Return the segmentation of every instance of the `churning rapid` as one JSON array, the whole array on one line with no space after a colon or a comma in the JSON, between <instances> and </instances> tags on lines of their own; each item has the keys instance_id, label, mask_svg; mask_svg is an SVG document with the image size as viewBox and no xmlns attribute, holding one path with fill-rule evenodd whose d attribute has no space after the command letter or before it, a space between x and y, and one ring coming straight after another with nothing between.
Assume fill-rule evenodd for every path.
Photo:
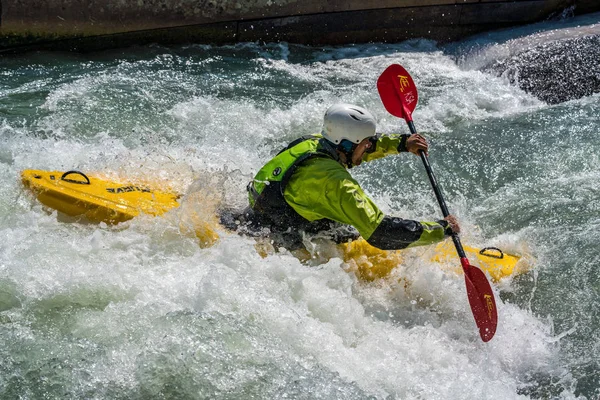
<instances>
[{"instance_id":1,"label":"churning rapid","mask_svg":"<svg viewBox=\"0 0 600 400\"><path fill-rule=\"evenodd\" d=\"M325 48L250 43L233 46L142 47L91 55L36 53L0 58L0 221L0 398L221 399L266 398L321 399L437 399L598 398L600 394L600 259L597 242L600 223L600 119L600 98L588 72L599 65L569 65L569 71L580 71L591 89L566 102L544 99L538 92L518 85L537 58L513 52L517 44L535 40L537 52L548 48L555 59L562 43L597 41L598 13L584 18L550 22L480 37L444 47L427 41ZM494 284L499 315L498 332L490 343L481 342L471 314L462 278L428 261L428 247L409 250L390 278L373 282L359 281L336 257L320 265L306 265L285 251L261 258L252 239L221 231L217 244L201 249L195 236L182 228L186 210L200 210L209 218L217 201L236 207L246 203L245 185L266 160L297 136L318 132L325 109L335 102L357 103L374 112L380 132L408 132L404 122L386 113L375 88L378 76L391 63L401 63L414 77L421 101L414 115L415 125L430 141L430 159L451 211L461 219L464 243L476 246L496 245L534 260L531 272ZM20 185L20 171L26 169L77 170L126 181L147 182L185 194L183 207L158 218L143 216L115 226L72 221L44 208ZM408 153L362 165L352 173L385 213L412 219L438 219L440 212L419 159Z\"/></svg>"}]
</instances>

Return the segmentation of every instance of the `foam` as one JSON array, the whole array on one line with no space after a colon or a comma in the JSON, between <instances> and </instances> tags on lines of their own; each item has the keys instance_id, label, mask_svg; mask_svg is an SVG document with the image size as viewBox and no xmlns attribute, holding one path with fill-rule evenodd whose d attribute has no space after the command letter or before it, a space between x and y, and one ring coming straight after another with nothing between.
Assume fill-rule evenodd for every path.
<instances>
[{"instance_id":1,"label":"foam","mask_svg":"<svg viewBox=\"0 0 600 400\"><path fill-rule=\"evenodd\" d=\"M399 61L416 77L422 101L414 116L418 127L440 141L463 124L484 124L491 120L520 124L520 116L549 110L534 99L496 78L460 68L432 42L413 42L396 46L371 45L325 49L305 63L294 58L313 50L282 45L271 49L248 43L242 50L260 54L237 65L235 80L226 73L205 72L210 85L203 81L200 60L213 51L211 66L223 66L228 48L182 49L193 60L186 68L179 56L123 61L105 68L118 76L83 77L49 85L42 116L24 123L4 118L0 137L2 170L11 180L8 190L0 190L0 280L8 289L2 317L2 353L11 373L25 376L42 364L74 367L74 377L53 375L72 397L111 397L111 387L133 397L158 394L219 396L230 392L239 397L297 395L310 388L326 398L522 398L539 394L536 383L561 381L550 394L573 398L577 379L565 365L561 345L573 335L555 337L552 322L526 306L541 293L522 281L495 288L500 319L496 337L488 344L481 343L467 301L462 277L446 274L413 251L388 279L365 283L347 271L339 257L312 268L284 251L263 258L255 251L254 240L223 232L214 247L200 248L194 235L180 228L178 214L158 218L141 217L115 227L62 222L26 196L15 200L19 170L29 168L93 170L116 176L163 180L183 194L197 180L211 175L234 202L243 204L243 186L265 159L298 134L319 132L322 112L334 101L359 103L374 111L384 132L405 131L404 122L387 115L375 92L375 80L386 65ZM536 226L503 234L495 232L500 223L484 216L485 210L507 211L501 204L522 198L533 201L519 181L461 198L454 188L479 184L450 165L460 164L460 155L445 153L436 160L451 209L463 217L468 229L480 220L489 225L469 238L515 244L534 240L544 230ZM406 154L361 167L354 172L386 211L430 220L439 214L416 157ZM567 170L580 184L574 194L585 198L594 190L584 183L596 176L594 171L577 173ZM269 73L275 90L250 88L246 93L243 78L260 79L260 73ZM126 107L142 85L141 103L150 105L151 112ZM541 172L551 167L540 155L531 157ZM18 364L21 348L29 348L30 363ZM179 76L185 76L185 90L172 89ZM544 184L568 189L555 177ZM169 388L168 382L176 382L180 389ZM155 71L180 68L177 73ZM36 134L41 127L47 134L42 137ZM515 210L518 219L529 217Z\"/></svg>"}]
</instances>

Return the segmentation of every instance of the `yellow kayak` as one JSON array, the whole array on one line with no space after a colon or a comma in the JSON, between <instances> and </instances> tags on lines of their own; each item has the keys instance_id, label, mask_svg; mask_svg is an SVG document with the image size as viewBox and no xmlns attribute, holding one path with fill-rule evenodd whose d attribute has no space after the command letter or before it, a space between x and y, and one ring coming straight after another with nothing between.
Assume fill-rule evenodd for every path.
<instances>
[{"instance_id":1,"label":"yellow kayak","mask_svg":"<svg viewBox=\"0 0 600 400\"><path fill-rule=\"evenodd\" d=\"M529 271L531 264L528 259L523 259L516 255L507 253L496 247L486 247L482 249L478 249L470 246L463 245L463 248L471 265L475 265L484 271L488 273L492 280L497 281L504 277L520 274ZM435 247L434 254L431 260L446 265L448 270L459 272L463 271L457 253L453 243L450 239L440 243Z\"/></svg>"},{"instance_id":2,"label":"yellow kayak","mask_svg":"<svg viewBox=\"0 0 600 400\"><path fill-rule=\"evenodd\" d=\"M83 173L78 171L70 171L64 172L56 171L24 170L21 175L24 185L33 191L41 203L70 216L84 217L90 221L112 223L122 222L133 218L142 213L158 216L169 210L179 206L177 195L150 189L144 186L127 183L123 184L87 176Z\"/></svg>"},{"instance_id":3,"label":"yellow kayak","mask_svg":"<svg viewBox=\"0 0 600 400\"><path fill-rule=\"evenodd\" d=\"M345 263L348 265L348 269L356 273L361 279L369 281L386 277L397 266L403 262L404 255L402 250L394 251L384 251L369 245L365 240L361 239L340 245ZM493 281L498 281L504 277L515 276L528 271L531 267L530 259L506 253L495 247L489 247L481 249L462 245L471 264L478 267L488 274ZM440 265L442 269L459 274L463 271L452 240L447 240L439 243L430 250L425 250L425 258Z\"/></svg>"},{"instance_id":4,"label":"yellow kayak","mask_svg":"<svg viewBox=\"0 0 600 400\"><path fill-rule=\"evenodd\" d=\"M88 220L97 222L118 223L131 219L143 213L155 216L161 215L172 209L179 207L178 198L176 194L151 189L146 186L128 183L121 183L90 177L80 171L56 171L26 170L22 173L22 180L25 186L31 190L42 204L68 215L76 217L84 217ZM402 251L384 251L371 246L363 238L355 241L338 245L332 256L338 256L340 252L345 264L363 280L372 280L385 277L396 267L402 263L403 256ZM495 281L526 272L532 263L516 255L506 253L496 248L479 249L468 246L463 246L470 262L484 271ZM425 254L426 259L440 264L443 269L461 273L460 263L452 242L448 240L438 244ZM207 220L205 216L193 214L190 218L190 222L201 246L206 247L212 245L218 238L216 222ZM260 254L267 255L268 251L257 248Z\"/></svg>"}]
</instances>

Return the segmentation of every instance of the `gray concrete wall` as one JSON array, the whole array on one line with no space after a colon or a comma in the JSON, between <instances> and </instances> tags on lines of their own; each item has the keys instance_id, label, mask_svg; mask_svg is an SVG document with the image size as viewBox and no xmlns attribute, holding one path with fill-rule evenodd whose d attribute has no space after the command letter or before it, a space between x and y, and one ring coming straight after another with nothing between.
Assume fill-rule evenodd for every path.
<instances>
[{"instance_id":1,"label":"gray concrete wall","mask_svg":"<svg viewBox=\"0 0 600 400\"><path fill-rule=\"evenodd\" d=\"M550 15L576 3L585 12L600 11L600 0L338 0L334 1L312 0L21 0L0 0L1 9L0 30L0 52L39 49L53 49L87 51L154 42L168 44L189 42L218 44L249 41L282 41L307 44L340 44L376 41L394 42L417 37L429 38L440 41L451 41L481 31L542 20Z\"/></svg>"}]
</instances>

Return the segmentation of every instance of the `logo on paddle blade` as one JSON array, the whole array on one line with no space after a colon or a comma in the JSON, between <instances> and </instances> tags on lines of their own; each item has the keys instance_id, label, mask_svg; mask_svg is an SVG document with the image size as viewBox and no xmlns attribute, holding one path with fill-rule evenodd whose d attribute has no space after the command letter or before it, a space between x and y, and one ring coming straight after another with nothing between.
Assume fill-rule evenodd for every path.
<instances>
[{"instance_id":1,"label":"logo on paddle blade","mask_svg":"<svg viewBox=\"0 0 600 400\"><path fill-rule=\"evenodd\" d=\"M409 81L408 76L398 75L399 81L399 87L401 92L404 93L404 89L409 87L410 85Z\"/></svg>"},{"instance_id":2,"label":"logo on paddle blade","mask_svg":"<svg viewBox=\"0 0 600 400\"><path fill-rule=\"evenodd\" d=\"M489 319L492 319L492 315L494 307L492 295L486 294L484 296L484 301L485 299Z\"/></svg>"},{"instance_id":3,"label":"logo on paddle blade","mask_svg":"<svg viewBox=\"0 0 600 400\"><path fill-rule=\"evenodd\" d=\"M405 102L408 104L410 104L414 102L415 100L415 95L413 91L411 91L405 94Z\"/></svg>"}]
</instances>

